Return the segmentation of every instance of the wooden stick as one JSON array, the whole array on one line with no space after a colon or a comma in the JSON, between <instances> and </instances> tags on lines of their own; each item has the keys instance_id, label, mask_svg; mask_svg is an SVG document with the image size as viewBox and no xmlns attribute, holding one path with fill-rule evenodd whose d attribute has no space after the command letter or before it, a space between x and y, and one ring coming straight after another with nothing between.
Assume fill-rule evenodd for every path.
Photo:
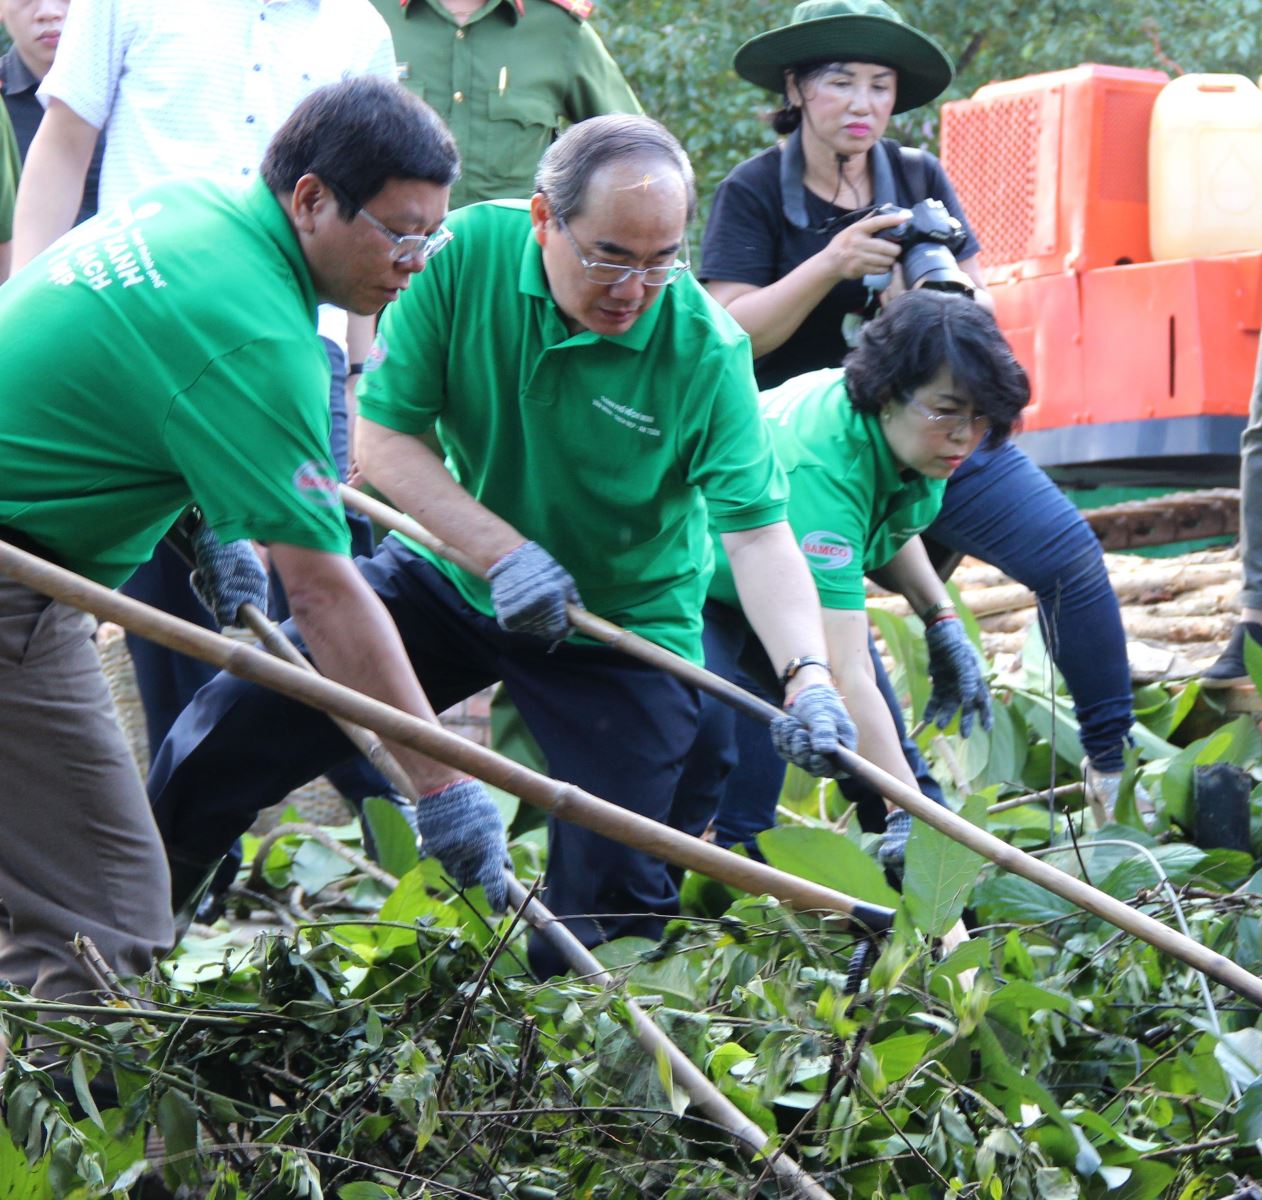
<instances>
[{"instance_id":1,"label":"wooden stick","mask_svg":"<svg viewBox=\"0 0 1262 1200\"><path fill-rule=\"evenodd\" d=\"M1050 800L1058 804L1064 800L1081 796L1084 791L1084 785L1081 781L1052 788L1029 793L992 804L987 809L988 815L993 815L1028 805L1046 805Z\"/></svg>"},{"instance_id":2,"label":"wooden stick","mask_svg":"<svg viewBox=\"0 0 1262 1200\"><path fill-rule=\"evenodd\" d=\"M601 835L755 895L769 894L800 910L843 914L875 932L890 927L893 911L740 856L598 798L573 785L552 780L431 723L227 637L203 629L92 582L0 541L0 571L22 584L177 651L202 660L332 715L366 727L386 740L398 742L520 797L523 801Z\"/></svg>"},{"instance_id":3,"label":"wooden stick","mask_svg":"<svg viewBox=\"0 0 1262 1200\"><path fill-rule=\"evenodd\" d=\"M768 1144L762 1130L735 1107L707 1078L630 996L622 995L635 1039L655 1063L662 1054L670 1064L672 1079L685 1089L693 1103L757 1155ZM580 976L611 991L620 986L576 936L522 885L511 870L503 870L511 904L522 911L522 915ZM416 800L416 791L402 767L373 732L336 716L335 723L408 799ZM243 604L238 616L276 657L314 674L317 668L301 654L279 626L252 604ZM772 1170L811 1200L832 1200L828 1193L790 1157L778 1154L771 1162ZM256 863L266 859L266 843L259 847ZM390 874L377 868L378 875L393 880Z\"/></svg>"},{"instance_id":4,"label":"wooden stick","mask_svg":"<svg viewBox=\"0 0 1262 1200\"><path fill-rule=\"evenodd\" d=\"M851 751L839 749L835 755L839 773L858 778L895 804L1009 872L1020 875L1209 976L1254 1003L1262 1003L1262 980L1232 961L1074 877L1027 854L938 805ZM775 706L635 634L571 605L568 612L577 630L673 674L766 724L781 713ZM343 502L440 553L443 545L415 520L342 485Z\"/></svg>"},{"instance_id":5,"label":"wooden stick","mask_svg":"<svg viewBox=\"0 0 1262 1200\"><path fill-rule=\"evenodd\" d=\"M755 1153L763 1152L768 1140L764 1132L722 1094L632 998L624 995L621 999L629 1013L633 1036L654 1061L662 1054L670 1064L672 1080L682 1086L696 1106ZM618 985L585 945L539 901L530 898L524 909L525 919L547 940L580 977L612 990ZM792 1159L783 1153L770 1158L770 1169L811 1200L831 1200L830 1194ZM506 869L505 874L511 904L519 908L528 899L524 886Z\"/></svg>"}]
</instances>

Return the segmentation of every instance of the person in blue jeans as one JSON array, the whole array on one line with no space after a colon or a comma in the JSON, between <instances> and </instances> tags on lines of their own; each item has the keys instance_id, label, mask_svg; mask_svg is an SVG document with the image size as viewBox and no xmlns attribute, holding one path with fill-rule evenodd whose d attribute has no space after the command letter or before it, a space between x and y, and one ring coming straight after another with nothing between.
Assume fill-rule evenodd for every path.
<instances>
[{"instance_id":1,"label":"person in blue jeans","mask_svg":"<svg viewBox=\"0 0 1262 1200\"><path fill-rule=\"evenodd\" d=\"M1029 397L1028 381L990 315L963 296L920 290L900 297L866 328L846 366L806 373L760 395L760 412L790 483L789 521L812 573L821 608L832 673L855 715L859 754L892 777L941 803L941 794L919 761L914 772L908 761L899 709L874 650L865 608L865 572L881 568L890 587L904 595L923 621L932 690L924 715L943 729L959 711L961 735L991 724L990 701L982 666L918 536L940 510L946 482L985 438L1002 443ZM719 779L741 746L742 770L716 821L720 841L741 842L756 853L755 835L772 824L781 780L754 748L750 754L725 705L706 706L683 786L692 818L704 815L707 779ZM723 556L716 550L717 564L706 607L707 664L730 678L745 671L761 691L769 668L750 637ZM912 823L909 813L888 803L860 818L883 817L885 833L877 856L887 868L900 869Z\"/></svg>"},{"instance_id":2,"label":"person in blue jeans","mask_svg":"<svg viewBox=\"0 0 1262 1200\"><path fill-rule=\"evenodd\" d=\"M878 235L901 218L874 210L883 203L908 208L922 200L938 200L966 235L957 261L978 305L992 308L984 284L979 243L938 159L883 138L891 115L931 101L950 84L954 66L932 38L907 24L883 0L806 0L794 9L788 24L754 37L738 50L733 65L740 76L780 97L771 123L783 140L734 168L716 192L702 245L701 278L711 293L750 334L759 388L767 389L805 372L842 365L859 330L903 286L900 245ZM1133 702L1124 628L1097 540L1085 521L1043 472L1013 444L985 444L950 477L940 514L923 536L935 563L963 553L993 564L1036 593L1044 638L1071 693L1084 747L1087 793L1098 821L1112 817L1133 717ZM925 782L923 765L907 746L914 771Z\"/></svg>"}]
</instances>

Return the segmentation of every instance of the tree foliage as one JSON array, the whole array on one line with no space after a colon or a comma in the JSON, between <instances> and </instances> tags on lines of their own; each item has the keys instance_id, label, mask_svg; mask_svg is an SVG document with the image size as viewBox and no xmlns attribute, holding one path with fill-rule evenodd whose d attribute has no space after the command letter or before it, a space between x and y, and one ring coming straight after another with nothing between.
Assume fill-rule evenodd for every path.
<instances>
[{"instance_id":1,"label":"tree foliage","mask_svg":"<svg viewBox=\"0 0 1262 1200\"><path fill-rule=\"evenodd\" d=\"M1262 0L1194 5L1177 0L1150 0L1143 4L1102 5L1091 0L1064 0L1041 5L1008 0L945 5L927 0L905 0L894 5L906 20L936 37L957 64L957 78L942 100L966 98L985 83L1092 62L1178 72L1234 72L1256 79L1260 61ZM700 4L692 0L603 0L593 20L648 111L674 131L694 158L703 208L726 172L775 138L759 114L774 106L770 95L740 80L730 68L734 51L748 38L787 21L794 5L788 0L730 0L723 4ZM936 147L939 102L895 119L890 133L910 145Z\"/></svg>"},{"instance_id":2,"label":"tree foliage","mask_svg":"<svg viewBox=\"0 0 1262 1200\"><path fill-rule=\"evenodd\" d=\"M255 921L261 905L283 929L250 940L224 928L186 941L146 1009L98 1025L3 992L0 1021L13 1046L3 1080L0 1197L120 1195L149 1170L190 1194L225 1200L372 1200L456 1196L621 1200L788 1196L787 1187L693 1106L665 1067L632 1042L626 995L646 1008L723 1094L835 1196L862 1200L1219 1200L1262 1176L1262 1041L1256 1009L1214 985L1207 996L1193 971L1021 878L1004 873L924 828L911 837L901 898L873 865L872 846L833 786L796 776L785 789L782 825L759 840L770 863L898 911L864 988L853 994L845 967L861 936L834 918L807 915L691 877L685 882L685 911L660 944L625 938L600 950L619 986L609 991L574 977L535 982L511 919L490 920L477 894L461 896L388 825L404 821L388 804L373 809L398 885L367 877L338 844L359 844L353 827L317 841L296 831L253 845L233 903ZM1094 839L1033 799L994 811L999 798L1064 779L1081 753L1066 700L1033 632L1019 667L996 678L996 724L990 735L925 743L952 770L954 798L967 818L1166 922L1181 912L1193 938L1256 972L1262 965L1262 882L1252 854L1187 845L1170 818L1187 821L1189 779L1196 764L1231 759L1259 774L1262 738L1246 718L1186 739L1198 693L1150 687L1137 694L1137 771L1158 805L1157 829L1147 832L1133 811ZM905 683L924 671L916 625L887 615L881 621ZM972 939L944 959L934 942L966 906L975 916ZM517 875L528 880L542 867L536 829L513 838ZM1254 795L1255 848L1262 835L1262 799ZM165 1142L161 1153L143 1150L153 1132Z\"/></svg>"}]
</instances>

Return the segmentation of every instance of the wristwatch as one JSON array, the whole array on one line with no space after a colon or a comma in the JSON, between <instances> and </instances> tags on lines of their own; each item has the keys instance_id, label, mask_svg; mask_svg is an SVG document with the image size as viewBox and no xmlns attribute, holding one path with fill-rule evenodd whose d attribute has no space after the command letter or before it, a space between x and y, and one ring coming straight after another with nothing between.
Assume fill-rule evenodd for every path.
<instances>
[{"instance_id":1,"label":"wristwatch","mask_svg":"<svg viewBox=\"0 0 1262 1200\"><path fill-rule=\"evenodd\" d=\"M780 676L780 683L782 687L787 685L802 668L809 666L820 666L832 676L831 664L826 660L817 656L807 655L791 659Z\"/></svg>"}]
</instances>

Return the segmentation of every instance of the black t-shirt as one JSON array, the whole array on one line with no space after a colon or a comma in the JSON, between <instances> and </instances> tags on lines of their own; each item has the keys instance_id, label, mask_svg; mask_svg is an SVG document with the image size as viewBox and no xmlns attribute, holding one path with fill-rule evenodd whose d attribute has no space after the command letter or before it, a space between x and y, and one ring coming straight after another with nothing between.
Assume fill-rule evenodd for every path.
<instances>
[{"instance_id":1,"label":"black t-shirt","mask_svg":"<svg viewBox=\"0 0 1262 1200\"><path fill-rule=\"evenodd\" d=\"M28 69L19 55L16 47L12 47L0 60L0 94L6 107L15 133L20 159L24 162L29 148L44 114L44 108L36 94L39 82ZM85 184L80 209L75 219L75 225L96 214L99 177L105 141L104 136L99 136L85 178Z\"/></svg>"},{"instance_id":2,"label":"black t-shirt","mask_svg":"<svg viewBox=\"0 0 1262 1200\"><path fill-rule=\"evenodd\" d=\"M777 145L743 162L731 171L717 190L702 243L701 279L747 283L762 287L773 283L822 250L839 230L838 220L850 213L800 187L805 223L796 223L787 215L781 180L784 145ZM860 280L845 280L836 285L782 346L754 361L759 388L771 387L804 372L839 365L848 351L841 324L848 313L863 313L869 304L868 290ZM959 257L963 259L976 255L980 249L939 160L919 150L920 164L910 170L895 142L885 138L870 154L885 154L891 170L895 203L907 207L924 198L938 199L964 226L969 238ZM912 181L923 179L923 192Z\"/></svg>"}]
</instances>

